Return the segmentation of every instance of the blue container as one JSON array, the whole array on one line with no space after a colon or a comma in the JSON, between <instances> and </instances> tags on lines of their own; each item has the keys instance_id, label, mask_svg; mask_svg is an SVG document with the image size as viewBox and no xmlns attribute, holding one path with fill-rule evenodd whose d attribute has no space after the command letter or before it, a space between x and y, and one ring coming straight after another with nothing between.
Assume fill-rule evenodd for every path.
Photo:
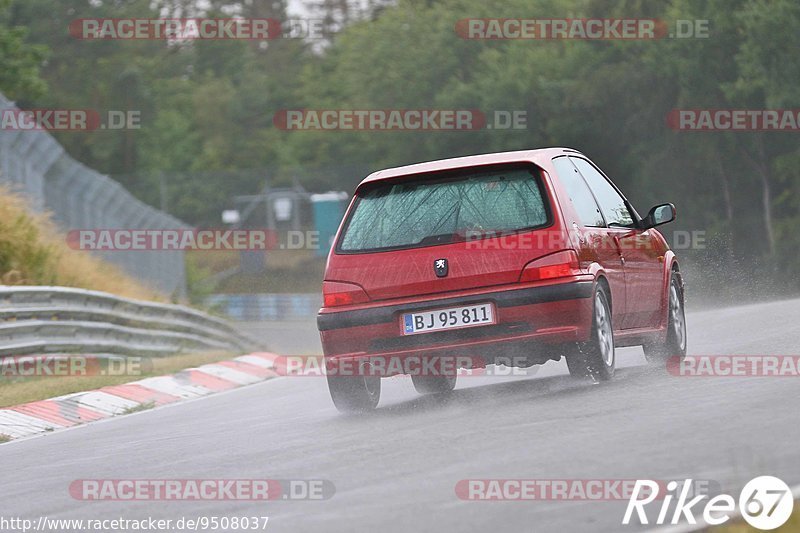
<instances>
[{"instance_id":1,"label":"blue container","mask_svg":"<svg viewBox=\"0 0 800 533\"><path fill-rule=\"evenodd\" d=\"M310 198L312 205L315 231L318 232L319 240L319 245L314 254L319 257L327 257L333 242L334 237L348 204L348 195L344 192L329 192L322 194L313 194Z\"/></svg>"}]
</instances>

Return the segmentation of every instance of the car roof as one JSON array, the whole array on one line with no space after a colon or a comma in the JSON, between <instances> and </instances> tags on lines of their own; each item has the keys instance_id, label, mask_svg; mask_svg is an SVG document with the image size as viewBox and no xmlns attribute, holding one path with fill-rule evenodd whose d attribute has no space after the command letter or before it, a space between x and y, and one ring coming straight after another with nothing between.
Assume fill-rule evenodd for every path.
<instances>
[{"instance_id":1,"label":"car roof","mask_svg":"<svg viewBox=\"0 0 800 533\"><path fill-rule=\"evenodd\" d=\"M391 168L376 171L365 178L358 186L403 176L470 167L519 162L529 162L541 166L545 162L559 155L570 154L582 154L578 151L570 148L558 147L491 153L444 159Z\"/></svg>"}]
</instances>

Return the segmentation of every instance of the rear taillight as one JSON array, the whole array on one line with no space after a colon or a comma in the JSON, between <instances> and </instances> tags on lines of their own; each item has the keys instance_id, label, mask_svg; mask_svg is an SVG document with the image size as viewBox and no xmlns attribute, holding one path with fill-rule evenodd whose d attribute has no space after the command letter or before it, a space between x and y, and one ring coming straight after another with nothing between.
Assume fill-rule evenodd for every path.
<instances>
[{"instance_id":1,"label":"rear taillight","mask_svg":"<svg viewBox=\"0 0 800 533\"><path fill-rule=\"evenodd\" d=\"M564 250L533 261L526 266L523 270L520 277L521 282L537 281L572 276L581 274L578 258L575 250Z\"/></svg>"},{"instance_id":2,"label":"rear taillight","mask_svg":"<svg viewBox=\"0 0 800 533\"><path fill-rule=\"evenodd\" d=\"M358 285L349 283L328 281L323 281L323 295L324 307L333 307L349 305L367 302L370 300L365 291Z\"/></svg>"}]
</instances>

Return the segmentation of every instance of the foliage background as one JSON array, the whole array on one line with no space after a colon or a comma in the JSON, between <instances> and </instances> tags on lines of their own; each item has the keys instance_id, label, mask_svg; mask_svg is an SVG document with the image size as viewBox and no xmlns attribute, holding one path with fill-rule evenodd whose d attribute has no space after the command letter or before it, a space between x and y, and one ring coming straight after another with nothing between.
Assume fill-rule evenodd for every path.
<instances>
[{"instance_id":1,"label":"foliage background","mask_svg":"<svg viewBox=\"0 0 800 533\"><path fill-rule=\"evenodd\" d=\"M78 160L117 179L137 196L195 225L215 225L232 195L254 193L268 182L275 186L297 181L311 191L350 190L370 170L436 158L555 145L574 146L590 156L620 185L641 212L662 200L676 203L680 217L673 229L707 231L707 249L689 252L710 290L746 287L782 291L799 289L800 147L797 133L681 133L667 128L664 117L673 108L800 108L800 3L790 0L413 0L357 2L322 0L307 6L311 15L324 18L331 29L325 40L280 39L267 42L233 41L198 41L179 44L156 41L79 41L67 33L70 20L96 17L231 16L287 18L287 2L267 0L0 0L0 89L21 106L141 110L142 129L56 135ZM272 117L278 110L301 108L467 108L528 111L527 131L428 132L286 132L273 127ZM710 34L706 39L666 39L651 41L483 41L459 39L454 30L455 21L470 17L607 17L709 20Z\"/></svg>"}]
</instances>

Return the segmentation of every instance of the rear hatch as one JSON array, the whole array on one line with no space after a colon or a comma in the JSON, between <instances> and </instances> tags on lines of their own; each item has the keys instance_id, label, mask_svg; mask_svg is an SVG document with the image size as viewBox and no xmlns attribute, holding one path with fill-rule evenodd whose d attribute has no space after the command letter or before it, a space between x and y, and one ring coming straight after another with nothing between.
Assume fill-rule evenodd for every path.
<instances>
[{"instance_id":1,"label":"rear hatch","mask_svg":"<svg viewBox=\"0 0 800 533\"><path fill-rule=\"evenodd\" d=\"M515 283L525 265L532 260L564 248L562 234L553 232L553 210L538 168L532 165L463 169L454 172L420 175L368 184L358 190L329 261L325 280L358 284L371 300L385 300Z\"/></svg>"}]
</instances>

